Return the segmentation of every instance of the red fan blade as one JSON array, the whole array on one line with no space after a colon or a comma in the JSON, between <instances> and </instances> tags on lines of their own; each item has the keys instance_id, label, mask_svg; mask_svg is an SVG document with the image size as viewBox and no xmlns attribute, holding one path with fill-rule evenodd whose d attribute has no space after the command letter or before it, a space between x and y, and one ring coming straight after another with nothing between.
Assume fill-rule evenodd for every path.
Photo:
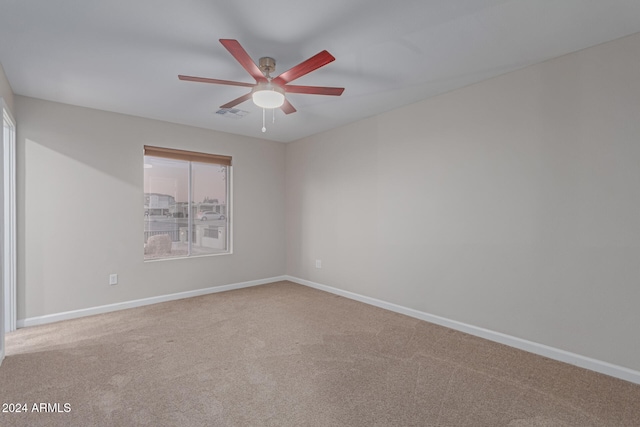
<instances>
[{"instance_id":1,"label":"red fan blade","mask_svg":"<svg viewBox=\"0 0 640 427\"><path fill-rule=\"evenodd\" d=\"M276 77L272 82L274 84L283 85L307 74L335 60L335 58L327 51L325 50L312 57Z\"/></svg>"},{"instance_id":2,"label":"red fan blade","mask_svg":"<svg viewBox=\"0 0 640 427\"><path fill-rule=\"evenodd\" d=\"M345 88L333 87L324 87L310 86L288 85L282 86L286 92L291 93L312 94L323 95L340 96L343 92Z\"/></svg>"},{"instance_id":3,"label":"red fan blade","mask_svg":"<svg viewBox=\"0 0 640 427\"><path fill-rule=\"evenodd\" d=\"M265 82L268 81L255 63L237 40L231 39L221 39L219 40L222 44L252 77L258 82Z\"/></svg>"},{"instance_id":4,"label":"red fan blade","mask_svg":"<svg viewBox=\"0 0 640 427\"><path fill-rule=\"evenodd\" d=\"M280 108L285 114L289 114L293 113L297 111L289 101L285 98L284 103Z\"/></svg>"},{"instance_id":5,"label":"red fan blade","mask_svg":"<svg viewBox=\"0 0 640 427\"><path fill-rule=\"evenodd\" d=\"M232 108L237 105L251 98L252 96L252 92L249 92L249 93L233 100L219 107L222 108Z\"/></svg>"},{"instance_id":6,"label":"red fan blade","mask_svg":"<svg viewBox=\"0 0 640 427\"><path fill-rule=\"evenodd\" d=\"M248 83L232 81L215 79L196 77L181 75L177 76L180 80L207 83L237 86L252 87L256 85L252 83Z\"/></svg>"}]
</instances>

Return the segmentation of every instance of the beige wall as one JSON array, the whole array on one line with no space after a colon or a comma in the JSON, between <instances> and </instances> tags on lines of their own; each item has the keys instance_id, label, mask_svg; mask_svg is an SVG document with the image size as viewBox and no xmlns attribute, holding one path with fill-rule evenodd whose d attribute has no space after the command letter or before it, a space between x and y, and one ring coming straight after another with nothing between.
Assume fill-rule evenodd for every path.
<instances>
[{"instance_id":1,"label":"beige wall","mask_svg":"<svg viewBox=\"0 0 640 427\"><path fill-rule=\"evenodd\" d=\"M272 142L17 96L15 100L18 125L18 319L22 319L179 292L273 277L284 274L285 263L284 226L284 144ZM233 156L233 209L234 253L230 255L143 263L143 148L145 144L216 153ZM109 273L119 274L119 285L108 286Z\"/></svg>"},{"instance_id":2,"label":"beige wall","mask_svg":"<svg viewBox=\"0 0 640 427\"><path fill-rule=\"evenodd\" d=\"M286 145L287 274L607 362L640 371L640 347L637 340L640 309L640 33L512 73ZM314 268L314 259L322 259L322 269Z\"/></svg>"},{"instance_id":3,"label":"beige wall","mask_svg":"<svg viewBox=\"0 0 640 427\"><path fill-rule=\"evenodd\" d=\"M13 115L14 109L14 95L10 85L6 77L2 64L0 64L0 98L3 98Z\"/></svg>"}]
</instances>

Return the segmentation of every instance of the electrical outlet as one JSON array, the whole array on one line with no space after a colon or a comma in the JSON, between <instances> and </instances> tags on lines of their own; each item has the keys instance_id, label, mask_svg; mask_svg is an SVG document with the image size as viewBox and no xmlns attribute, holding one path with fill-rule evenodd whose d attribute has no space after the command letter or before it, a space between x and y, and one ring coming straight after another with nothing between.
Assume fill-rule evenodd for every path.
<instances>
[{"instance_id":1,"label":"electrical outlet","mask_svg":"<svg viewBox=\"0 0 640 427\"><path fill-rule=\"evenodd\" d=\"M322 261L318 259L315 262L315 267L317 268L321 268L322 266Z\"/></svg>"},{"instance_id":2,"label":"electrical outlet","mask_svg":"<svg viewBox=\"0 0 640 427\"><path fill-rule=\"evenodd\" d=\"M118 282L118 275L116 274L110 274L109 277L109 285L116 285Z\"/></svg>"}]
</instances>

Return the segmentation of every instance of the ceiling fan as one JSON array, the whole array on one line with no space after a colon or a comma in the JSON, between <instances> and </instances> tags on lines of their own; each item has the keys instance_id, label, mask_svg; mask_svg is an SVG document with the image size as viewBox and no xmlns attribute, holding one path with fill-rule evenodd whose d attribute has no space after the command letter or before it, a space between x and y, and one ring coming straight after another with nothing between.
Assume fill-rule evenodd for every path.
<instances>
[{"instance_id":1,"label":"ceiling fan","mask_svg":"<svg viewBox=\"0 0 640 427\"><path fill-rule=\"evenodd\" d=\"M179 75L179 80L247 87L252 88L250 92L223 105L219 108L231 108L251 98L255 104L264 109L281 108L284 113L289 114L297 111L284 95L288 93L340 96L345 88L291 85L290 82L326 65L336 59L328 51L324 50L299 64L275 77L270 75L275 69L275 60L270 57L261 57L257 66L238 41L233 39L220 39L219 41L255 80L256 84L225 80Z\"/></svg>"}]
</instances>

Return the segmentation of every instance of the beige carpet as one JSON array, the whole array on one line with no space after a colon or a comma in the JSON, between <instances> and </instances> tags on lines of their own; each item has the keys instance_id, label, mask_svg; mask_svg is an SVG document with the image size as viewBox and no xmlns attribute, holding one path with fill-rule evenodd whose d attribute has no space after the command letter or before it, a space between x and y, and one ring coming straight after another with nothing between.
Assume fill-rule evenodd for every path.
<instances>
[{"instance_id":1,"label":"beige carpet","mask_svg":"<svg viewBox=\"0 0 640 427\"><path fill-rule=\"evenodd\" d=\"M527 353L418 320L288 282L270 284L19 330L7 336L7 357L0 369L0 402L27 404L28 413L0 413L0 426L492 426L534 427L551 426L640 426L640 386ZM59 412L33 412L34 403L45 407Z\"/></svg>"}]
</instances>

